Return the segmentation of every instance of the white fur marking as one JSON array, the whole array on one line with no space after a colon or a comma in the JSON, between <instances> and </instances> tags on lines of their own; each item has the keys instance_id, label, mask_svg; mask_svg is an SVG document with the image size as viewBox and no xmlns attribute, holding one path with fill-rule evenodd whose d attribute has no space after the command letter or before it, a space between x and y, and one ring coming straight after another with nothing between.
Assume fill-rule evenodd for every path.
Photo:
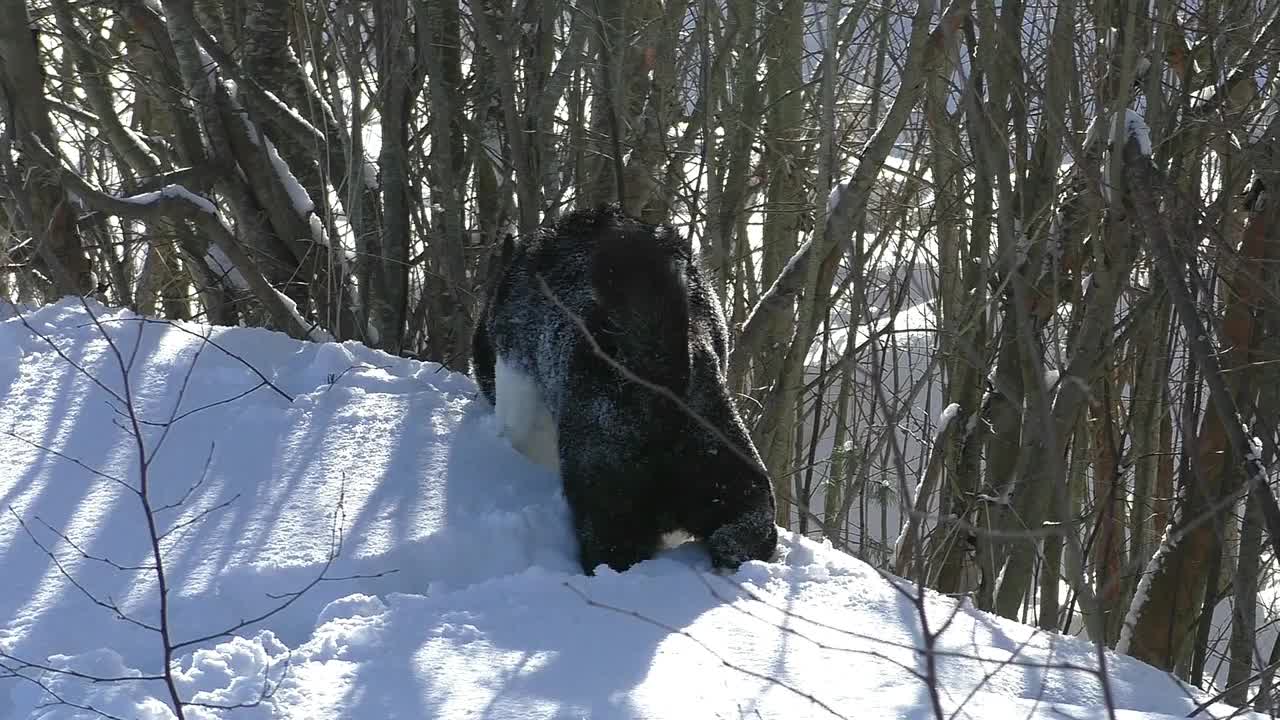
<instances>
[{"instance_id":1,"label":"white fur marking","mask_svg":"<svg viewBox=\"0 0 1280 720\"><path fill-rule=\"evenodd\" d=\"M532 378L518 368L507 363L500 355L496 360L495 375L495 412L500 428L500 434L506 437L514 448L532 461L558 473L559 469L558 435L556 422L544 401L540 390Z\"/></svg>"}]
</instances>

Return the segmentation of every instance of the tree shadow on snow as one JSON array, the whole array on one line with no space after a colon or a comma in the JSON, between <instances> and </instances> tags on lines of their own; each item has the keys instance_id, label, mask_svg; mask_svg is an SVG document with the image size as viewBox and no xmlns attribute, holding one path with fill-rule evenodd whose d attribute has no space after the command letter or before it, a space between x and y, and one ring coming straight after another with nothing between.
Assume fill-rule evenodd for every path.
<instances>
[{"instance_id":1,"label":"tree shadow on snow","mask_svg":"<svg viewBox=\"0 0 1280 720\"><path fill-rule=\"evenodd\" d=\"M118 361L94 328L68 330L64 320L55 328L44 327L49 318L65 314L68 309L58 305L26 315L71 361L60 358L49 345L13 320L7 330L16 334L26 354L0 400L2 429L21 437L0 436L0 450L10 468L24 467L19 473L8 473L8 487L0 486L0 572L10 590L0 594L0 616L8 619L0 632L18 640L8 650L21 657L30 651L41 661L52 652L72 653L143 638L146 632L122 622L106 622L112 614L95 606L63 578L53 560L31 539L28 531L57 555L76 580L102 598L112 598L124 607L136 585L136 575L85 559L68 549L58 534L65 534L90 553L106 555L122 566L146 562L142 515L133 495L114 481L94 474L89 468L128 482L135 477L137 464L129 436L111 421L120 419L109 407L110 396L73 366L73 362L117 394L123 387ZM145 385L141 370L158 350L154 337L144 334L138 346L131 383ZM105 325L126 359L135 351L136 326ZM153 395L144 387L134 391L140 413L152 414ZM102 634L89 646L82 630L85 618L95 618ZM92 333L93 340L86 344L72 339ZM76 324L91 322L86 314Z\"/></svg>"}]
</instances>

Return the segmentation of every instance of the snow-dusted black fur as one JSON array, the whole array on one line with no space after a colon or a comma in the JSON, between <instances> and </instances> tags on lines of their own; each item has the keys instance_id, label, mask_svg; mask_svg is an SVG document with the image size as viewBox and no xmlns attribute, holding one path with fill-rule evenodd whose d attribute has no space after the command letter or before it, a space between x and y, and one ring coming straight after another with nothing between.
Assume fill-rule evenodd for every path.
<instances>
[{"instance_id":1,"label":"snow-dusted black fur","mask_svg":"<svg viewBox=\"0 0 1280 720\"><path fill-rule=\"evenodd\" d=\"M715 567L733 569L748 559L769 559L776 549L775 503L771 483L726 387L727 327L713 290L702 278L688 244L670 225L648 225L624 215L616 206L573 212L531 238L507 241L491 273L485 301L473 338L473 373L488 401L495 404L495 364L498 358L533 378L556 424L560 470L580 545L581 563L588 574L602 561L619 572L654 554L664 533L680 529L707 543ZM685 408L620 372L594 348L566 309L582 321L602 352L639 378L672 391ZM733 444L729 448L690 413L698 413ZM539 282L539 276L564 307L559 307Z\"/></svg>"}]
</instances>

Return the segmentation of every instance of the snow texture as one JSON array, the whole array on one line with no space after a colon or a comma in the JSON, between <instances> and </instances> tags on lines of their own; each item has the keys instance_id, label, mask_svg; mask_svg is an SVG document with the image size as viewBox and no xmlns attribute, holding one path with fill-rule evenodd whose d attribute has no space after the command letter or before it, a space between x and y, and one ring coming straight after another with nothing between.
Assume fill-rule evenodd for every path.
<instances>
[{"instance_id":1,"label":"snow texture","mask_svg":"<svg viewBox=\"0 0 1280 720\"><path fill-rule=\"evenodd\" d=\"M929 694L903 667L924 671L919 625L904 585L823 544L784 534L776 563L748 562L733 576L714 575L702 543L687 543L623 572L582 576L559 480L497 438L495 420L468 377L352 344L313 344L260 329L135 324L133 314L90 304L126 358L136 353L133 400L149 422L239 396L179 421L157 451L161 429L147 428L153 501L186 503L157 517L163 529L192 522L164 542L171 620L180 641L216 631L276 605L269 595L295 590L314 577L328 554L333 515L340 508L345 540L333 576L388 574L319 584L282 612L233 636L182 649L175 659L177 689L187 701L230 705L257 701L265 679L279 688L260 705L222 712L189 706L186 716L197 720L505 718L932 718ZM144 521L135 495L86 467L135 483L140 465L109 395L26 328L10 308L0 321L0 496L87 590L114 600L129 616L153 622L158 613L154 576L83 559L57 532L87 552L126 565L149 562ZM961 718L1105 718L1099 682L1068 665L1095 667L1094 648L1082 642L998 618L929 592L924 601L933 628L956 616L938 643L936 660L944 714ZM86 673L124 677L158 673L161 651L154 633L115 619L75 590L7 511L0 523L0 649L14 657ZM113 393L123 391L115 356L77 299L25 312L26 321ZM1185 716L1203 696L1185 692L1165 673L1114 654L1107 660L1119 719L1154 720ZM123 718L173 719L161 681L94 682L29 670L66 700ZM0 678L0 718L22 720L90 717L68 707L40 707L48 698L33 682ZM243 364L200 340L202 332L248 363L293 399L274 392ZM57 450L84 464L63 461L5 432ZM1222 718L1232 711L1219 704L1208 711Z\"/></svg>"},{"instance_id":2,"label":"snow texture","mask_svg":"<svg viewBox=\"0 0 1280 720\"><path fill-rule=\"evenodd\" d=\"M308 218L312 239L316 244L327 246L328 244L327 237L322 222L317 214L311 213Z\"/></svg>"},{"instance_id":3,"label":"snow texture","mask_svg":"<svg viewBox=\"0 0 1280 720\"><path fill-rule=\"evenodd\" d=\"M1136 139L1141 154L1148 157L1152 156L1152 142L1149 128L1141 114L1131 109L1125 109L1123 117L1118 113L1112 117L1111 134L1103 140L1107 147L1111 149L1113 141L1119 133L1122 147L1131 138ZM1108 204L1111 200L1111 189L1118 184L1109 174L1113 169L1113 163L1107 160L1104 164L1105 171L1100 190ZM1098 140L1099 124L1095 117L1086 131L1085 148ZM1123 121L1123 133L1120 129Z\"/></svg>"},{"instance_id":4,"label":"snow texture","mask_svg":"<svg viewBox=\"0 0 1280 720\"><path fill-rule=\"evenodd\" d=\"M554 417L542 398L542 394L536 382L517 366L499 357L495 363L495 397L499 399L495 407L495 414L502 436L506 437L513 447L536 463L553 472L559 472L558 433Z\"/></svg>"},{"instance_id":5,"label":"snow texture","mask_svg":"<svg viewBox=\"0 0 1280 720\"><path fill-rule=\"evenodd\" d=\"M1249 136L1250 146L1259 143L1264 137L1280 108L1280 83L1280 79L1276 79L1263 96L1269 98L1265 108L1251 129Z\"/></svg>"},{"instance_id":6,"label":"snow texture","mask_svg":"<svg viewBox=\"0 0 1280 720\"><path fill-rule=\"evenodd\" d=\"M947 405L942 411L939 416L930 451L930 463L935 454L944 451L940 441L958 416L962 405L953 402ZM901 531L894 545L894 557L900 557L902 553L912 528L909 523L904 523ZM915 507L920 500L920 494L925 488L925 477L923 473L915 485L914 494L911 499L911 507ZM919 526L914 531L919 532Z\"/></svg>"},{"instance_id":7,"label":"snow texture","mask_svg":"<svg viewBox=\"0 0 1280 720\"><path fill-rule=\"evenodd\" d=\"M939 416L937 424L938 428L936 435L939 435L947 429L957 416L961 408L960 404L953 402L945 407Z\"/></svg>"},{"instance_id":8,"label":"snow texture","mask_svg":"<svg viewBox=\"0 0 1280 720\"><path fill-rule=\"evenodd\" d=\"M200 59L201 69L204 72L210 93L217 94L218 85L217 64L207 52L197 43L196 48Z\"/></svg>"},{"instance_id":9,"label":"snow texture","mask_svg":"<svg viewBox=\"0 0 1280 720\"><path fill-rule=\"evenodd\" d=\"M248 113L241 109L236 114L244 125L248 139L255 146L261 146L260 136L266 143L266 152L273 169L285 190L296 213L301 217L309 220L312 241L322 245L328 245L323 226L313 214L315 205L305 188L292 172L287 163L280 155L274 143L259 132L258 127L248 118ZM232 81L225 81L232 97L236 97L237 87ZM262 91L276 104L281 102L266 90ZM281 111L293 112L281 103ZM299 115L298 120L305 122Z\"/></svg>"}]
</instances>

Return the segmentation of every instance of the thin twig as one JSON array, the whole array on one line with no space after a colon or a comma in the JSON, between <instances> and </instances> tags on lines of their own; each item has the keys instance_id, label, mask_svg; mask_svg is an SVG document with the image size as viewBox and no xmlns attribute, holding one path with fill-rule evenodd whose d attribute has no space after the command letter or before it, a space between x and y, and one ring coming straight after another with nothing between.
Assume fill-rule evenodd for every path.
<instances>
[{"instance_id":1,"label":"thin twig","mask_svg":"<svg viewBox=\"0 0 1280 720\"><path fill-rule=\"evenodd\" d=\"M116 617L140 628L154 632L158 632L160 627L135 619L125 614L110 598L103 600L97 597L75 578L56 555L35 535L11 504L8 509L26 535L54 564L60 575L74 587L87 599L94 604L113 613Z\"/></svg>"}]
</instances>

